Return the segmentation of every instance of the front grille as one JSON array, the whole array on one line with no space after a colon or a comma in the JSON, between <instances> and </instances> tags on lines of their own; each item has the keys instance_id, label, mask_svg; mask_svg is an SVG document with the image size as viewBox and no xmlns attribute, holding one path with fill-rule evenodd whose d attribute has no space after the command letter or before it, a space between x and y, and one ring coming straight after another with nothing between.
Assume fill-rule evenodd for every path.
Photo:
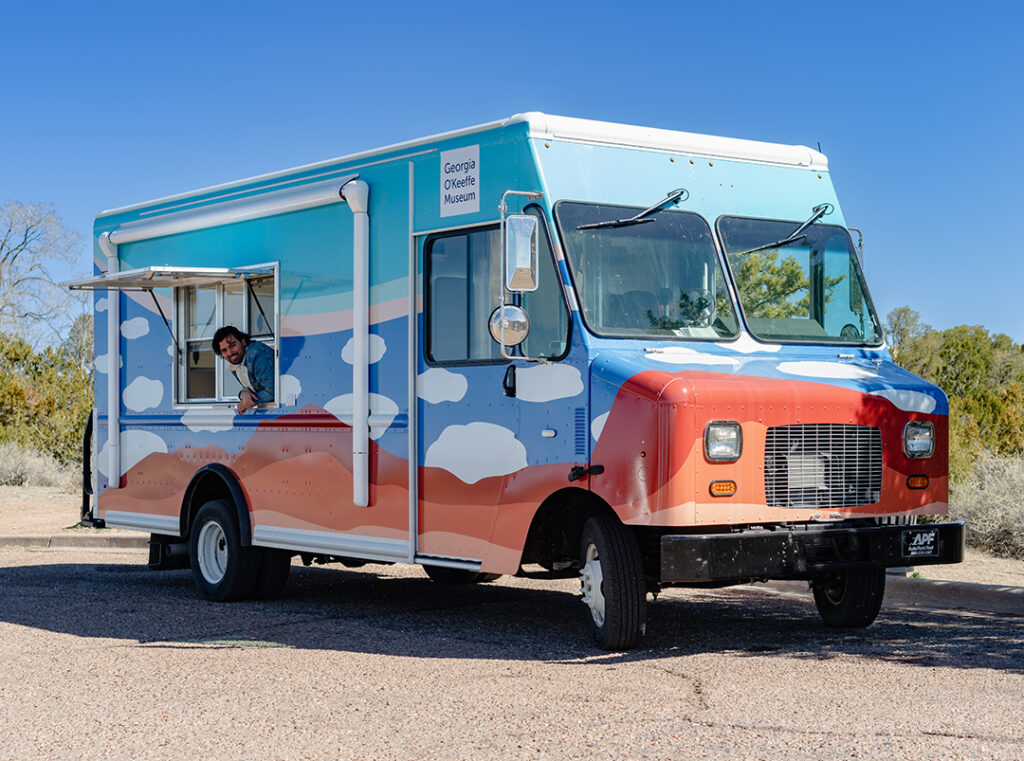
<instances>
[{"instance_id":1,"label":"front grille","mask_svg":"<svg viewBox=\"0 0 1024 761\"><path fill-rule=\"evenodd\" d=\"M877 503L880 498L882 470L881 437L879 428L844 424L808 424L773 427L767 430L765 449L765 485L767 506L789 508L836 508Z\"/></svg>"}]
</instances>

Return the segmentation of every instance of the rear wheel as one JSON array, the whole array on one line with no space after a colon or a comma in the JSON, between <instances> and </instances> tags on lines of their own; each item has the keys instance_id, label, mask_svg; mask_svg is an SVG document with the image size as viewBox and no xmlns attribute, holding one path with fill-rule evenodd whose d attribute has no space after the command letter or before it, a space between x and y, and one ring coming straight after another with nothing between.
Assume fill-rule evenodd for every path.
<instances>
[{"instance_id":1,"label":"rear wheel","mask_svg":"<svg viewBox=\"0 0 1024 761\"><path fill-rule=\"evenodd\" d=\"M620 650L632 648L642 640L646 626L646 589L640 553L635 536L617 520L608 516L596 516L587 520L582 531L580 555L580 578L582 599L589 611L591 628L596 643L603 649Z\"/></svg>"},{"instance_id":2,"label":"rear wheel","mask_svg":"<svg viewBox=\"0 0 1024 761\"><path fill-rule=\"evenodd\" d=\"M191 529L189 546L191 566L195 583L201 594L206 598L217 601L235 601L251 597L256 581L257 557L255 548L241 546L239 530L232 506L223 499L205 503L199 511Z\"/></svg>"},{"instance_id":3,"label":"rear wheel","mask_svg":"<svg viewBox=\"0 0 1024 761\"><path fill-rule=\"evenodd\" d=\"M869 626L877 617L884 595L886 578L884 569L869 568L871 569L853 569L832 573L815 580L813 587L814 599L819 613L826 626L838 628L861 628Z\"/></svg>"},{"instance_id":4,"label":"rear wheel","mask_svg":"<svg viewBox=\"0 0 1024 761\"><path fill-rule=\"evenodd\" d=\"M430 579L438 583L448 585L459 585L483 583L490 582L500 578L500 574L476 572L464 569L452 568L439 566L425 565L424 570Z\"/></svg>"}]
</instances>

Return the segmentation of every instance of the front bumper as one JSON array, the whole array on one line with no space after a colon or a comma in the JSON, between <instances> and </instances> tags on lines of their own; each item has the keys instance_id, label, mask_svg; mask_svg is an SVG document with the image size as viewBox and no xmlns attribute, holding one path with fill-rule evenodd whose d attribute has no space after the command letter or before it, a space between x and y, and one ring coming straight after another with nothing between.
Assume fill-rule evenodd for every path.
<instances>
[{"instance_id":1,"label":"front bumper","mask_svg":"<svg viewBox=\"0 0 1024 761\"><path fill-rule=\"evenodd\" d=\"M880 568L957 563L963 560L964 522L951 522L938 524L907 525L888 525L755 531L728 534L668 535L661 537L661 583L725 581L755 579L809 579L833 571L857 568Z\"/></svg>"}]
</instances>

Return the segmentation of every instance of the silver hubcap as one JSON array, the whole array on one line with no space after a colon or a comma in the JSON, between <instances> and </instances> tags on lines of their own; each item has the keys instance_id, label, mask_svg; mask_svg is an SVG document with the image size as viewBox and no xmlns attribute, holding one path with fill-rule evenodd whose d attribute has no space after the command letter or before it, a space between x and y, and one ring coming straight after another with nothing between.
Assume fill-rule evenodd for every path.
<instances>
[{"instance_id":1,"label":"silver hubcap","mask_svg":"<svg viewBox=\"0 0 1024 761\"><path fill-rule=\"evenodd\" d=\"M603 591L603 577L597 547L591 543L587 548L583 566L580 571L580 578L582 599L589 609L595 624L599 627L603 625L605 617L605 599Z\"/></svg>"},{"instance_id":2,"label":"silver hubcap","mask_svg":"<svg viewBox=\"0 0 1024 761\"><path fill-rule=\"evenodd\" d=\"M218 523L212 521L205 524L200 531L197 543L197 556L201 573L210 584L217 584L223 579L226 572L228 557L227 541L226 536L222 528Z\"/></svg>"}]
</instances>

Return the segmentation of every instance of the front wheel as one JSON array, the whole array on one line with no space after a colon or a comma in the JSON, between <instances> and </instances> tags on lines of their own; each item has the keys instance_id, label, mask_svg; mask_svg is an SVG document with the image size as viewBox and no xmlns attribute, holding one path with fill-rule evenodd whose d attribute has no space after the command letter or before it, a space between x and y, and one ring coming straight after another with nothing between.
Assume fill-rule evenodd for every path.
<instances>
[{"instance_id":1,"label":"front wheel","mask_svg":"<svg viewBox=\"0 0 1024 761\"><path fill-rule=\"evenodd\" d=\"M246 599L252 596L257 577L258 558L254 548L241 546L239 530L232 506L224 500L215 500L206 503L201 507L191 528L189 546L191 566L195 583L200 593L208 599L218 601L232 601Z\"/></svg>"},{"instance_id":2,"label":"front wheel","mask_svg":"<svg viewBox=\"0 0 1024 761\"><path fill-rule=\"evenodd\" d=\"M819 613L826 626L837 628L861 628L869 626L877 617L884 595L886 578L884 569L870 568L868 569L853 569L831 573L816 580L813 584L813 595Z\"/></svg>"},{"instance_id":3,"label":"front wheel","mask_svg":"<svg viewBox=\"0 0 1024 761\"><path fill-rule=\"evenodd\" d=\"M608 516L596 516L587 520L582 531L580 555L580 578L582 599L590 614L592 633L597 644L605 650L625 650L636 646L644 637L646 625L646 592L641 557L635 536L615 518Z\"/></svg>"}]
</instances>

